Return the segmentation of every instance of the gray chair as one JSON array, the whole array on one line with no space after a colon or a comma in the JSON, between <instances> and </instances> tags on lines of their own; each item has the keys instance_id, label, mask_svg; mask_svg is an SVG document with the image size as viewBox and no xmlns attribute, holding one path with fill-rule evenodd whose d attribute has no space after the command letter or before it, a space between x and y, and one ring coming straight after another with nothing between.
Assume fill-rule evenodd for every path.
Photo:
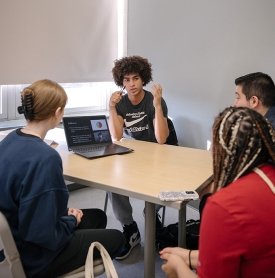
<instances>
[{"instance_id":1,"label":"gray chair","mask_svg":"<svg viewBox=\"0 0 275 278\"><path fill-rule=\"evenodd\" d=\"M15 243L7 221L4 215L0 211L0 249L4 251L5 258L4 260L0 262L0 277L11 278L24 278L26 277L17 248Z\"/></svg>"},{"instance_id":2,"label":"gray chair","mask_svg":"<svg viewBox=\"0 0 275 278\"><path fill-rule=\"evenodd\" d=\"M169 130L169 134L167 138L167 140L165 144L178 146L178 140L175 128L173 123L171 119L169 118L167 118L167 121Z\"/></svg>"},{"instance_id":3,"label":"gray chair","mask_svg":"<svg viewBox=\"0 0 275 278\"><path fill-rule=\"evenodd\" d=\"M0 251L3 250L5 256L4 260L0 262L0 277L11 278L26 278L26 276L22 264L19 253L18 251L12 234L8 223L4 214L0 211ZM60 278L85 278L85 270L83 266L64 275L60 276ZM95 277L104 273L104 266L101 259L99 259L94 261L94 271Z\"/></svg>"}]
</instances>

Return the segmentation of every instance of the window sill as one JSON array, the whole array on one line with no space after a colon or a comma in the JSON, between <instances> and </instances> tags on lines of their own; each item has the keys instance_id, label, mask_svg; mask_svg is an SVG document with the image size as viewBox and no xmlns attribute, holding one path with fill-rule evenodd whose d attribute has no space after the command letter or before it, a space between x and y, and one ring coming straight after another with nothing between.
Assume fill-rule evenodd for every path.
<instances>
[{"instance_id":1,"label":"window sill","mask_svg":"<svg viewBox=\"0 0 275 278\"><path fill-rule=\"evenodd\" d=\"M16 120L12 120L4 121L0 122L0 131L3 130L11 129L24 126L26 123L25 119L20 119Z\"/></svg>"},{"instance_id":2,"label":"window sill","mask_svg":"<svg viewBox=\"0 0 275 278\"><path fill-rule=\"evenodd\" d=\"M25 119L20 119L16 120L9 120L0 122L0 131L3 130L11 129L21 127L26 125L26 123ZM109 111L105 110L106 111L98 111L87 113L74 113L66 115L64 115L65 117L68 116L68 117L73 116L78 116L95 115L106 115L107 119L109 116Z\"/></svg>"}]
</instances>

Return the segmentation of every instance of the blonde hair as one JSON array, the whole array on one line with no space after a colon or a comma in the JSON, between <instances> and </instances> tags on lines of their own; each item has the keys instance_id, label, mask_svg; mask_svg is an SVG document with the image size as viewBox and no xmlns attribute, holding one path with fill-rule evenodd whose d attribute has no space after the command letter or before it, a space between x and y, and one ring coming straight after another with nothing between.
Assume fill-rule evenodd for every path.
<instances>
[{"instance_id":1,"label":"blonde hair","mask_svg":"<svg viewBox=\"0 0 275 278\"><path fill-rule=\"evenodd\" d=\"M18 112L24 114L26 119L30 121L39 121L44 120L49 118L55 114L57 108L61 107L61 109L64 109L67 102L67 96L65 91L62 86L55 82L50 80L45 79L41 80L35 82L29 86L24 89L21 93L22 106L18 108Z\"/></svg>"}]
</instances>

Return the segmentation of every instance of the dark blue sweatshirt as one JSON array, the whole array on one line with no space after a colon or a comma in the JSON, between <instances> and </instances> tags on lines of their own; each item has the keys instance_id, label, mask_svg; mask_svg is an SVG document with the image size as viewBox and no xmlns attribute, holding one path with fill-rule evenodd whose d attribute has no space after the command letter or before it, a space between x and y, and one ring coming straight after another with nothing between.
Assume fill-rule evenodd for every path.
<instances>
[{"instance_id":1,"label":"dark blue sweatshirt","mask_svg":"<svg viewBox=\"0 0 275 278\"><path fill-rule=\"evenodd\" d=\"M74 216L67 216L67 206L69 194L63 176L62 162L58 153L39 138L31 135L25 135L18 130L10 133L0 144L0 209L6 216L10 226L17 245L26 274L30 277L34 276L49 265L66 245L71 238L76 227L76 220Z\"/></svg>"}]
</instances>

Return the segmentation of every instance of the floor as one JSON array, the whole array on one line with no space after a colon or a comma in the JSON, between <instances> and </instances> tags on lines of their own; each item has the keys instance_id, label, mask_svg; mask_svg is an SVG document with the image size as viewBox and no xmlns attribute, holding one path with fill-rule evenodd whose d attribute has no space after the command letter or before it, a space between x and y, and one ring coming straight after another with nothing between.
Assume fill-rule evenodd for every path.
<instances>
[{"instance_id":1,"label":"floor","mask_svg":"<svg viewBox=\"0 0 275 278\"><path fill-rule=\"evenodd\" d=\"M144 202L136 199L131 199L131 203L133 208L133 215L135 220L138 224L141 235L141 245L135 247L128 258L122 261L113 260L117 271L120 278L124 278L128 277L135 278L142 278L144 275L144 262L143 258L144 244L144 219L143 214ZM92 188L82 188L78 186L73 186L70 193L69 206L72 207L85 208L94 207L104 209L105 193L107 192ZM115 218L113 214L110 202L109 201L107 208L108 223L107 227L114 228L121 230L121 225ZM165 221L165 225L177 222L178 213L176 209L166 208ZM198 219L199 215L196 202L191 206L187 206L187 219ZM159 257L158 253L156 251L155 262L156 260L155 271L155 277L160 278L165 277L165 276L161 269L162 260ZM98 277L105 277L104 274Z\"/></svg>"}]
</instances>

